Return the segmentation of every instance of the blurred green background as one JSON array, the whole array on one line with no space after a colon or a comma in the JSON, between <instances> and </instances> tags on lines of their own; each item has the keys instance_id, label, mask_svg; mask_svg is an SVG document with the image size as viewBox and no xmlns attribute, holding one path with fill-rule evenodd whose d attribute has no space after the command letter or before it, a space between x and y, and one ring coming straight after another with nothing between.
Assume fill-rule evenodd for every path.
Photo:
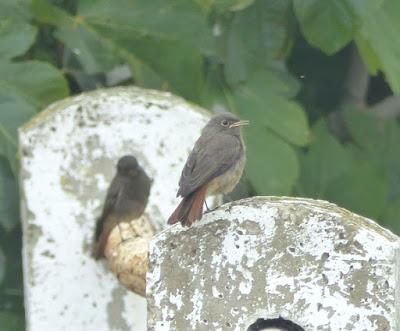
<instances>
[{"instance_id":1,"label":"blurred green background","mask_svg":"<svg viewBox=\"0 0 400 331\"><path fill-rule=\"evenodd\" d=\"M230 110L253 123L244 130L248 149L248 163L245 177L234 196L259 195L292 195L326 199L358 213L372 218L399 234L400 192L400 0L159 0L0 0L0 322L1 330L24 330L21 248L21 228L18 209L18 165L16 128L54 101L86 90L117 85L133 85L170 91L211 110Z\"/></svg>"}]
</instances>

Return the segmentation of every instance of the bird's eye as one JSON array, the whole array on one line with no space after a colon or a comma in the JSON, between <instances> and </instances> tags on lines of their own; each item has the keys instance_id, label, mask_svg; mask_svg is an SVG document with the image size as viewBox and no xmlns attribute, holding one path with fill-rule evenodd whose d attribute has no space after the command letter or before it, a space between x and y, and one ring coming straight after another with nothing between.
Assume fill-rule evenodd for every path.
<instances>
[{"instance_id":1,"label":"bird's eye","mask_svg":"<svg viewBox=\"0 0 400 331\"><path fill-rule=\"evenodd\" d=\"M227 120L223 120L221 123L222 126L226 127L230 124L229 123Z\"/></svg>"}]
</instances>

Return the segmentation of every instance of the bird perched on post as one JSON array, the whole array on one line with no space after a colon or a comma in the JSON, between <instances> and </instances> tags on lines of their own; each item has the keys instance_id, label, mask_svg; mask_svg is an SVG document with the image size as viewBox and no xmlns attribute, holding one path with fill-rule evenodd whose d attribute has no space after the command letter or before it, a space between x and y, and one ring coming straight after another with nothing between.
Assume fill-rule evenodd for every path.
<instances>
[{"instance_id":1,"label":"bird perched on post","mask_svg":"<svg viewBox=\"0 0 400 331\"><path fill-rule=\"evenodd\" d=\"M207 196L221 193L226 194L232 191L240 179L244 168L246 159L245 154L245 146L241 135L240 126L250 123L247 121L242 121L237 117L230 113L224 113L213 116L203 129L199 138L196 142L193 149L188 158L182 172L179 183L179 189L177 195L183 197L181 202L172 214L168 220L168 224L173 224L179 222L184 226L191 226L194 221L201 219L203 212L203 205Z\"/></svg>"},{"instance_id":2,"label":"bird perched on post","mask_svg":"<svg viewBox=\"0 0 400 331\"><path fill-rule=\"evenodd\" d=\"M95 243L93 251L93 257L97 259L104 257L104 251L109 235L114 227L118 225L122 222L129 222L140 217L143 213L147 205L151 184L151 180L147 175L143 168L139 165L135 157L127 154L119 159L117 165L117 172L108 189L102 213L96 224L95 239Z\"/></svg>"}]
</instances>

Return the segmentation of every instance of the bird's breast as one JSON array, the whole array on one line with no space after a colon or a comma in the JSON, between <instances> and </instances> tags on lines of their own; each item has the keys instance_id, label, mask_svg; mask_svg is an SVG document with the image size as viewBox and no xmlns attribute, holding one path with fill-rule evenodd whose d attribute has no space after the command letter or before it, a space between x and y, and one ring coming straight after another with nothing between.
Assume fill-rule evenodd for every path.
<instances>
[{"instance_id":1,"label":"bird's breast","mask_svg":"<svg viewBox=\"0 0 400 331\"><path fill-rule=\"evenodd\" d=\"M210 181L210 183L207 188L207 195L223 194L227 194L231 192L235 187L239 181L242 175L245 166L246 158L244 152L241 157L238 159L234 165L221 175L217 177Z\"/></svg>"}]
</instances>

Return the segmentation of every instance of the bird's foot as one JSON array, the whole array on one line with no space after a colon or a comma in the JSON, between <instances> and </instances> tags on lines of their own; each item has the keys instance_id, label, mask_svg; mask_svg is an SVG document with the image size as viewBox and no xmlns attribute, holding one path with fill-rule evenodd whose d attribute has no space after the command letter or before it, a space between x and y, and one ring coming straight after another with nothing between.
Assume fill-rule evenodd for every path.
<instances>
[{"instance_id":1,"label":"bird's foot","mask_svg":"<svg viewBox=\"0 0 400 331\"><path fill-rule=\"evenodd\" d=\"M205 200L206 210L203 214L206 214L213 211L217 209L218 207L211 209L209 208Z\"/></svg>"},{"instance_id":2,"label":"bird's foot","mask_svg":"<svg viewBox=\"0 0 400 331\"><path fill-rule=\"evenodd\" d=\"M218 208L212 208L214 209L209 209L204 212L203 214L207 214L211 212L212 212Z\"/></svg>"}]
</instances>

